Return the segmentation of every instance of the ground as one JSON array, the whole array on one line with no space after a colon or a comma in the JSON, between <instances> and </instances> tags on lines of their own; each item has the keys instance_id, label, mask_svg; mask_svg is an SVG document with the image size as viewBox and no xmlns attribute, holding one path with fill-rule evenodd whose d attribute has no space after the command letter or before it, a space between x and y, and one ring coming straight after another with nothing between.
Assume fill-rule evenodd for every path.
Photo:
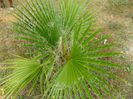
<instances>
[{"instance_id":1,"label":"ground","mask_svg":"<svg viewBox=\"0 0 133 99\"><path fill-rule=\"evenodd\" d=\"M94 10L96 14L98 22L98 26L99 24L103 29L105 33L110 34L111 34L113 39L117 44L117 46L118 50L122 52L123 54L122 60L124 61L125 65L127 65L126 71L133 73L133 0L96 0L92 2L92 3L94 7ZM0 9L0 62L2 62L7 59L14 57L14 55L20 55L23 51L23 49L19 47L19 44L20 42L16 40L16 35L13 31L12 22L16 20L15 19L13 16L15 9L13 10L12 10L8 8L4 9ZM127 80L128 78L127 85L123 85L119 86L126 89L119 94L118 97L119 99L123 94L126 98L127 99L132 99L133 95L133 79L131 75L128 75ZM3 71L1 75L4 75Z\"/></svg>"}]
</instances>

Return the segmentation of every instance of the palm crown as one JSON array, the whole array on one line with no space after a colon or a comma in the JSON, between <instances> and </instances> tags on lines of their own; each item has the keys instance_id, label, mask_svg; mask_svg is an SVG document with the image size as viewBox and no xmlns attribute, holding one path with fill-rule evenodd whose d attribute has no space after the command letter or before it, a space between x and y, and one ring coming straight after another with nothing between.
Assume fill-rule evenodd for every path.
<instances>
[{"instance_id":1,"label":"palm crown","mask_svg":"<svg viewBox=\"0 0 133 99\"><path fill-rule=\"evenodd\" d=\"M95 27L93 15L92 15L88 6L89 3L88 0L60 0L56 1L52 0L29 0L31 1L25 0L27 7L22 4L21 8L17 10L16 17L19 21L15 23L17 25L16 32L18 32L21 39L29 42L23 45L29 47L32 51L32 58L25 58L15 59L9 63L12 64L11 68L13 68L13 72L2 80L2 87L4 90L6 99L7 99L12 95L15 99L27 86L31 86L28 92L29 95L38 84L40 85L40 91L42 98L47 99L53 99L51 98L60 99L91 99L96 96L103 98L105 94L107 94L113 97L110 92L114 89L108 84L107 78L113 78L116 76L111 73L110 68L115 68L119 67L118 65L113 63L106 59L107 57L111 57L119 54L115 52L106 51L113 45L111 44L103 44L104 39L106 39L109 37L104 35L100 36L101 29L96 30Z\"/></svg>"}]
</instances>

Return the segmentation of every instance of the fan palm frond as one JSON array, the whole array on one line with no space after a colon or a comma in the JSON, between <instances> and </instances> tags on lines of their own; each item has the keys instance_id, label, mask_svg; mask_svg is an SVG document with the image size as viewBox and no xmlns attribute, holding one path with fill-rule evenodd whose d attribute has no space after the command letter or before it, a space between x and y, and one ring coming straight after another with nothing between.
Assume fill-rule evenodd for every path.
<instances>
[{"instance_id":1,"label":"fan palm frond","mask_svg":"<svg viewBox=\"0 0 133 99\"><path fill-rule=\"evenodd\" d=\"M19 92L23 90L20 89L24 89L31 81L33 85L32 85L30 90L32 90L32 89L37 82L38 79L40 74L42 74L43 67L36 61L34 60L36 59L16 59L14 60L13 60L9 63L12 65L14 65L10 67L14 69L12 73L2 80L5 80L0 84L3 84L2 88L3 88L5 92L8 92L5 94L5 98L7 98L7 99L11 97L12 95L13 93L16 98L16 94L19 95L16 93L21 93Z\"/></svg>"},{"instance_id":2,"label":"fan palm frond","mask_svg":"<svg viewBox=\"0 0 133 99\"><path fill-rule=\"evenodd\" d=\"M41 56L35 60L33 57L33 59L15 60L13 64L15 64L15 68L12 73L6 77L2 86L6 93L5 96L6 97L17 95L30 83L34 86L38 80L39 81L42 98L47 99L53 99L51 98L60 99L91 99L96 96L102 98L107 94L112 97L114 96L110 93L114 90L108 82L108 78L115 78L116 76L109 70L112 68L119 68L120 66L106 59L106 58L118 56L120 54L109 50L114 44L103 44L104 39L108 39L108 36L102 35L100 37L101 29L96 30L95 20L91 11L88 6L91 1L85 0L86 1L78 0L29 0L25 0L26 5L22 5L22 11L20 8L16 14L16 18L18 19L16 32L20 33L19 37L23 40L30 42L30 44L24 45L32 48L34 56Z\"/></svg>"}]
</instances>

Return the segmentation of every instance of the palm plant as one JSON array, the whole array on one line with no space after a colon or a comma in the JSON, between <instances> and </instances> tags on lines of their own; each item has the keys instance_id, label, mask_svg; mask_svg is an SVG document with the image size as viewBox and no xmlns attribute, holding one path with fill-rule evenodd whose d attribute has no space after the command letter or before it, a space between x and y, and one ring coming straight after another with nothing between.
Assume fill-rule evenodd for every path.
<instances>
[{"instance_id":1,"label":"palm plant","mask_svg":"<svg viewBox=\"0 0 133 99\"><path fill-rule=\"evenodd\" d=\"M119 65L116 64L107 59L109 57L113 57L119 54L110 50L113 44L103 44L104 39L107 39L109 36L99 34L102 32L101 29L95 29L96 26L94 22L93 14L89 8L89 4L88 0L56 0L58 1L52 0L25 0L26 5L22 5L17 11L15 17L19 20L15 23L17 27L15 31L19 33L19 37L21 40L28 41L28 43L22 45L28 47L33 51L30 54L31 58L21 58L10 61L9 64L12 65L8 67L12 69L12 73L4 78L1 83L1 88L3 88L5 93L5 98L7 99L11 97L11 96L15 98L25 89L28 87L29 91L27 91L27 94L31 94L34 89L39 85L40 93L43 99L87 99L91 99L95 97L103 98L107 94L112 97L114 96L110 93L115 89L108 83L108 78L113 78L117 77L109 70L112 68L119 68Z\"/></svg>"}]
</instances>

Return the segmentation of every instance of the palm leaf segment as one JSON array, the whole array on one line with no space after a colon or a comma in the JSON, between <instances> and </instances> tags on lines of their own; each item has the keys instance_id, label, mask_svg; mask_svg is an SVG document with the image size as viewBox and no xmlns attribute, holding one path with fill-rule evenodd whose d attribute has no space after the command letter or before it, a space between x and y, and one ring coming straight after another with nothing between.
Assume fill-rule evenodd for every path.
<instances>
[{"instance_id":1,"label":"palm leaf segment","mask_svg":"<svg viewBox=\"0 0 133 99\"><path fill-rule=\"evenodd\" d=\"M56 1L52 0L30 0L32 1L25 0L27 7L24 5L22 5L23 11L19 9L16 17L18 19L16 32L20 33L21 39L31 42L28 44L23 45L33 48L33 55L38 57L34 59L21 60L15 60L17 65L14 70L13 73L4 79L5 84L2 86L6 91L5 97L18 95L30 82L32 84L31 88L30 93L36 84L35 81L39 81L42 98L46 99L50 99L54 98L59 99L67 99L71 98L78 99L78 98L83 99L91 99L95 96L103 98L104 94L108 94L111 96L112 87L108 83L106 78L111 77L116 77L109 71L108 71L110 67L117 67L119 66L106 60L106 57L111 57L119 54L105 50L113 46L110 44L103 45L102 41L108 37L106 36L98 36L101 30L94 31L93 27L94 23L94 20L89 8L88 9L88 4L89 4L88 0L84 1L80 0L60 0ZM24 64L21 63L24 62Z\"/></svg>"}]
</instances>

